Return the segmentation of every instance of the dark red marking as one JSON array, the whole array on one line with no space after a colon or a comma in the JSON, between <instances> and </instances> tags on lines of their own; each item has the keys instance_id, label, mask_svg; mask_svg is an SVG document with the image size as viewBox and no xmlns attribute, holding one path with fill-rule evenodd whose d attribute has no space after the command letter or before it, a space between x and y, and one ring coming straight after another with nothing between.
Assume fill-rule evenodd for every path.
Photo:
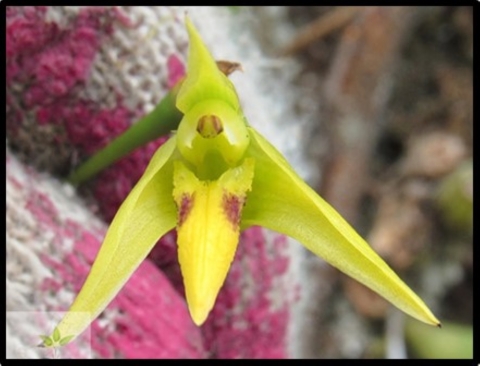
<instances>
[{"instance_id":1,"label":"dark red marking","mask_svg":"<svg viewBox=\"0 0 480 366\"><path fill-rule=\"evenodd\" d=\"M194 195L192 195L184 194L181 198L180 206L178 208L178 227L179 227L184 223L188 216L193 206L194 199ZM177 205L178 207L178 202Z\"/></svg>"},{"instance_id":2,"label":"dark red marking","mask_svg":"<svg viewBox=\"0 0 480 366\"><path fill-rule=\"evenodd\" d=\"M226 215L228 220L234 227L236 229L239 227L241 215L242 208L245 203L245 196L239 196L224 192L223 199L223 209Z\"/></svg>"}]
</instances>

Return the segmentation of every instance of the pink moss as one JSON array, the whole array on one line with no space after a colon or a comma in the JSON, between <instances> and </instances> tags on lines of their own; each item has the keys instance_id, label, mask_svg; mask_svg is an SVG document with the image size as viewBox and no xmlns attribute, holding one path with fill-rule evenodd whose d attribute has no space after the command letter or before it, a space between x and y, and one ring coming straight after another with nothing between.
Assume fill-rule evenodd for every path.
<instances>
[{"instance_id":1,"label":"pink moss","mask_svg":"<svg viewBox=\"0 0 480 366\"><path fill-rule=\"evenodd\" d=\"M142 175L152 156L161 144L163 144L166 138L160 138L135 151L122 159L112 166L101 173L95 181L94 194L100 205L101 212L106 221L110 222L113 218L121 204Z\"/></svg>"},{"instance_id":2,"label":"pink moss","mask_svg":"<svg viewBox=\"0 0 480 366\"><path fill-rule=\"evenodd\" d=\"M134 28L135 26L135 24L133 22L124 11L117 7L113 7L112 12L114 15L117 21L119 21L124 27L129 28Z\"/></svg>"},{"instance_id":3,"label":"pink moss","mask_svg":"<svg viewBox=\"0 0 480 366\"><path fill-rule=\"evenodd\" d=\"M274 264L278 259L288 264L288 259L280 254L279 248L284 245L282 240L274 242L274 250L276 254L272 256L267 253L265 240L261 228L253 227L243 233L237 251L236 256L225 284L220 292L213 310L202 329L204 337L205 348L209 350L214 358L281 358L286 357L286 330L289 319L289 303L280 295L280 304L273 304L270 297L273 286L273 279L280 274ZM244 280L247 276L253 278L253 285Z\"/></svg>"},{"instance_id":4,"label":"pink moss","mask_svg":"<svg viewBox=\"0 0 480 366\"><path fill-rule=\"evenodd\" d=\"M100 321L95 321L91 328L91 338L93 350L104 357L139 358L191 358L204 357L206 353L203 349L200 330L191 321L184 299L172 286L169 281L153 263L146 259L140 266L110 305L112 317L102 326ZM27 197L26 208L38 224L38 228L52 234L54 240L50 244L57 248L55 256L46 251L39 256L44 265L52 271L53 276L45 279L39 288L46 298L53 299L58 291L64 287L70 288L74 293L78 293L92 265L105 232L95 233L87 229L80 223L71 219L64 219L53 201L44 193L35 189L35 185L29 184L23 188ZM72 251L65 253L65 244L73 242ZM50 310L59 311L67 310L51 304ZM34 170L29 174L29 169L24 169L31 178L35 178Z\"/></svg>"},{"instance_id":5,"label":"pink moss","mask_svg":"<svg viewBox=\"0 0 480 366\"><path fill-rule=\"evenodd\" d=\"M15 189L19 190L23 188L23 183L13 177L8 177L7 175L7 180L12 184ZM7 170L8 168L8 163L10 159L7 155Z\"/></svg>"},{"instance_id":6,"label":"pink moss","mask_svg":"<svg viewBox=\"0 0 480 366\"><path fill-rule=\"evenodd\" d=\"M39 287L41 291L48 292L52 293L53 294L58 292L63 288L64 284L62 281L52 278L46 278Z\"/></svg>"},{"instance_id":7,"label":"pink moss","mask_svg":"<svg viewBox=\"0 0 480 366\"><path fill-rule=\"evenodd\" d=\"M126 21L124 13L121 20L117 19L121 12L114 8L94 7L86 7L80 10L76 17L69 23L68 27L61 28L56 23L45 21L47 9L43 7L12 7L7 14L6 40L7 52L7 105L9 109L7 116L7 129L14 134L18 129L18 124L27 119L26 115L30 111L34 112L40 124L52 123L64 126L67 131L69 141L84 154L90 154L102 147L113 137L124 131L132 119L132 112L123 106L119 100L118 105L110 110L99 109L93 102L78 99L78 86L83 86L89 77L93 61L100 48L103 41L112 33L114 21L119 20L122 24ZM18 97L23 104L20 110Z\"/></svg>"},{"instance_id":8,"label":"pink moss","mask_svg":"<svg viewBox=\"0 0 480 366\"><path fill-rule=\"evenodd\" d=\"M147 260L143 262L109 306L112 309L120 310L120 314L111 319L106 327L101 326L98 320L92 324L92 348L103 357L150 358L195 358L204 356L200 333L191 320L183 298L174 290L166 277L158 270L154 264ZM34 198L33 202L40 203L35 209L33 203L28 206L29 210L41 224L61 238L76 237L73 250L59 261L45 254L40 259L57 275L53 278L46 278L40 288L46 292L54 293L67 284L77 294L89 271L101 243L96 236L72 222L64 227L60 225L58 219L51 215L55 210ZM36 192L35 197L43 197Z\"/></svg>"},{"instance_id":9,"label":"pink moss","mask_svg":"<svg viewBox=\"0 0 480 366\"><path fill-rule=\"evenodd\" d=\"M177 237L175 229L163 237L162 237L149 254L149 259L153 261L162 271L172 284L176 291L184 297L185 295L184 287L177 252L177 242L176 244Z\"/></svg>"},{"instance_id":10,"label":"pink moss","mask_svg":"<svg viewBox=\"0 0 480 366\"><path fill-rule=\"evenodd\" d=\"M26 209L30 211L35 217L39 221L50 228L55 228L58 223L56 222L56 218L58 214L55 206L52 202L48 196L43 193L39 192L33 192L27 201L26 205Z\"/></svg>"},{"instance_id":11,"label":"pink moss","mask_svg":"<svg viewBox=\"0 0 480 366\"><path fill-rule=\"evenodd\" d=\"M100 174L95 183L94 194L99 201L101 213L106 221L110 222L113 218L119 207L133 187L140 178L154 153L167 139L167 136L158 139L135 151L128 156L122 159L111 167ZM132 119L131 117L121 113L124 109L120 109L116 114L109 111L102 117L108 121L110 119L112 123L106 123L99 118L101 120L94 123L101 127L95 128L97 135L103 138L102 142L85 151L92 153L105 145L108 139L118 135L122 132L126 121ZM167 61L168 77L168 87L172 87L185 75L185 68L183 64L176 55L171 55ZM91 139L85 137L83 131L92 131L89 127L78 127L78 123L73 121L69 129L72 142L91 141ZM113 127L105 129L104 125ZM119 130L113 130L114 125ZM79 112L88 113L85 110Z\"/></svg>"},{"instance_id":12,"label":"pink moss","mask_svg":"<svg viewBox=\"0 0 480 366\"><path fill-rule=\"evenodd\" d=\"M81 27L74 30L69 34L63 34L60 41L48 47L31 60L28 61L32 68L31 72L34 82L24 94L24 102L28 106L43 104L67 95L76 84L84 83L88 75L95 54L99 45L98 34L92 29L85 27Z\"/></svg>"},{"instance_id":13,"label":"pink moss","mask_svg":"<svg viewBox=\"0 0 480 366\"><path fill-rule=\"evenodd\" d=\"M169 57L167 61L168 79L168 88L172 88L185 74L185 67L184 65L178 57L174 54Z\"/></svg>"},{"instance_id":14,"label":"pink moss","mask_svg":"<svg viewBox=\"0 0 480 366\"><path fill-rule=\"evenodd\" d=\"M129 332L124 333L112 333L110 337L112 344L121 350L125 349L124 355L129 358L171 357L175 355L179 357L198 357L203 355L199 329L191 321L185 302L175 291L165 277L159 273L151 262L145 261L143 265L139 268L136 282L133 276L129 283L129 296L117 297L111 305L123 309L127 309L131 319L125 319ZM152 308L162 309L161 312L157 312L152 316L145 316L145 309L154 309ZM152 291L151 283L155 283L159 291Z\"/></svg>"},{"instance_id":15,"label":"pink moss","mask_svg":"<svg viewBox=\"0 0 480 366\"><path fill-rule=\"evenodd\" d=\"M90 7L83 8L67 27L60 28L56 23L45 21L47 7L11 7L7 14L6 42L7 46L7 86L21 85L25 88L21 91L24 107L18 109L17 97L12 95L10 88L7 88L7 104L9 108L7 127L10 133L18 132L18 125L25 120L27 111L33 111L39 124L56 124L65 128L66 136L56 138L60 145L65 138L81 155L91 155L106 145L115 137L125 131L138 116L138 112L129 110L122 103L122 96L118 94L117 105L110 109L99 108L96 103L78 98L77 94L78 86L82 86L90 76L90 71L93 61L103 42L113 32L113 22L118 21L122 26L135 27L127 15L118 8ZM98 200L103 217L108 221L112 219L121 203L142 174L151 156L164 140L160 139L138 150L101 175L95 182L94 193ZM169 81L175 83L184 73L184 68L177 56L171 55L167 66L169 70Z\"/></svg>"},{"instance_id":16,"label":"pink moss","mask_svg":"<svg viewBox=\"0 0 480 366\"><path fill-rule=\"evenodd\" d=\"M80 11L72 25L66 29L60 29L57 24L45 21L46 7L32 7L27 11L11 12L7 18L6 37L7 59L7 85L13 82L28 82L28 86L24 93L24 101L29 108L35 105L44 104L68 93L76 84L84 82L88 74L95 55L99 48L102 38L111 32L114 19L108 9L100 9L86 8Z\"/></svg>"},{"instance_id":17,"label":"pink moss","mask_svg":"<svg viewBox=\"0 0 480 366\"><path fill-rule=\"evenodd\" d=\"M58 26L53 23L47 23L43 21L46 11L46 7L10 7L7 13L6 35L7 77L7 84L13 80L16 76L22 76L22 79L27 79L29 75L25 75L24 71L26 71L27 67L33 65L30 58L45 47L45 45L55 37L59 32Z\"/></svg>"},{"instance_id":18,"label":"pink moss","mask_svg":"<svg viewBox=\"0 0 480 366\"><path fill-rule=\"evenodd\" d=\"M84 153L91 154L97 151L106 145L113 137L118 135L128 128L133 114L127 109L120 104L115 109L94 111L94 108L84 103L80 103L73 108L65 110L63 115L67 114L65 119L66 123L65 125L68 136L71 142Z\"/></svg>"}]
</instances>

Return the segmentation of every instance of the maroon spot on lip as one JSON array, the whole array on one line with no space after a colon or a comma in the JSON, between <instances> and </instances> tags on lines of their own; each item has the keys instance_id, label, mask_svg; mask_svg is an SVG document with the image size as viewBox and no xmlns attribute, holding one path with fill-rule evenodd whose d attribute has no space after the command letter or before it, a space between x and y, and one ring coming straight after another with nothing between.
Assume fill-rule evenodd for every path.
<instances>
[{"instance_id":1,"label":"maroon spot on lip","mask_svg":"<svg viewBox=\"0 0 480 366\"><path fill-rule=\"evenodd\" d=\"M183 194L181 198L180 204L178 208L179 209L178 214L178 227L179 227L184 223L188 216L193 206L194 199L194 195Z\"/></svg>"},{"instance_id":2,"label":"maroon spot on lip","mask_svg":"<svg viewBox=\"0 0 480 366\"><path fill-rule=\"evenodd\" d=\"M245 196L238 196L225 192L223 196L223 209L229 222L235 227L233 228L238 228L240 223L241 211L245 202Z\"/></svg>"}]
</instances>

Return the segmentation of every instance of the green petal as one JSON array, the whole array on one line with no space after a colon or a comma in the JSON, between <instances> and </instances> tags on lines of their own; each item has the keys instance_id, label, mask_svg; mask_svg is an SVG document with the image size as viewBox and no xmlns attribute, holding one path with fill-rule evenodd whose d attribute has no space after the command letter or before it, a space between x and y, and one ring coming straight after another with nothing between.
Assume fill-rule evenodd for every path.
<instances>
[{"instance_id":1,"label":"green petal","mask_svg":"<svg viewBox=\"0 0 480 366\"><path fill-rule=\"evenodd\" d=\"M44 346L47 347L52 347L54 343L52 339L50 338L48 338L44 340Z\"/></svg>"},{"instance_id":2,"label":"green petal","mask_svg":"<svg viewBox=\"0 0 480 366\"><path fill-rule=\"evenodd\" d=\"M209 100L220 100L228 104L236 111L239 107L239 101L234 86L230 81L219 69L216 63L208 50L204 44L200 36L188 17L186 17L186 25L189 36L189 54L187 68L187 74L178 94L176 104L177 108L184 113L188 111L200 101ZM213 22L215 19L205 19L206 22Z\"/></svg>"},{"instance_id":3,"label":"green petal","mask_svg":"<svg viewBox=\"0 0 480 366\"><path fill-rule=\"evenodd\" d=\"M158 149L152 158L144 174L120 207L110 226L87 279L70 309L58 326L58 330L61 334L78 336L105 308L148 254L159 238L176 226L176 208L172 195L173 185L172 181L173 171L172 155L174 154L176 142L174 136ZM85 316L86 311L90 316Z\"/></svg>"},{"instance_id":4,"label":"green petal","mask_svg":"<svg viewBox=\"0 0 480 366\"><path fill-rule=\"evenodd\" d=\"M321 257L346 274L354 278L379 294L406 313L428 324L439 325L439 322L424 303L390 268L336 211L300 178L276 149L256 131L249 127L251 142L246 155L254 157L256 161L253 185L242 216L242 228L254 225L260 225L295 238L311 251Z\"/></svg>"},{"instance_id":5,"label":"green petal","mask_svg":"<svg viewBox=\"0 0 480 366\"><path fill-rule=\"evenodd\" d=\"M177 141L178 149L182 156L196 168L196 172L201 179L217 179L220 173L231 167L238 165L244 154L249 142L245 119L240 108L238 97L233 85L227 77L218 67L192 23L187 16L186 23L190 41L187 74L178 93L176 103L177 108L184 113L177 132ZM212 162L212 158L217 161Z\"/></svg>"},{"instance_id":6,"label":"green petal","mask_svg":"<svg viewBox=\"0 0 480 366\"><path fill-rule=\"evenodd\" d=\"M58 342L60 339L60 332L58 328L59 327L55 327L54 331L53 332L53 340L54 342Z\"/></svg>"}]
</instances>

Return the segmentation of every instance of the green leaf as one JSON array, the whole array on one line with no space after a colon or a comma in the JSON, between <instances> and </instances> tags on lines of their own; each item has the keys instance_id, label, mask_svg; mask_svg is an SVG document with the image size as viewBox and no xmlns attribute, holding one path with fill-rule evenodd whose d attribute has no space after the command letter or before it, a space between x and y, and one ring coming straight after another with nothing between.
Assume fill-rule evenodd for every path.
<instances>
[{"instance_id":1,"label":"green leaf","mask_svg":"<svg viewBox=\"0 0 480 366\"><path fill-rule=\"evenodd\" d=\"M338 213L300 178L277 150L254 129L250 128L251 144L246 154L253 157L256 161L253 185L243 213L242 223L244 228L254 225L261 225L296 239L308 249L340 270L375 291L403 311L424 322L438 326L438 321L423 302L389 267Z\"/></svg>"},{"instance_id":2,"label":"green leaf","mask_svg":"<svg viewBox=\"0 0 480 366\"><path fill-rule=\"evenodd\" d=\"M52 337L54 342L58 342L60 339L60 332L58 328L59 327L55 327L53 333L53 337Z\"/></svg>"},{"instance_id":3,"label":"green leaf","mask_svg":"<svg viewBox=\"0 0 480 366\"><path fill-rule=\"evenodd\" d=\"M148 254L160 237L176 226L176 207L172 196L173 182L172 184L173 165L170 159L175 152L176 139L173 137L158 149L152 158L144 174L123 203L112 222L90 272L81 290L70 309L60 323L58 327L62 334L71 334L76 336L84 330L105 308ZM88 312L90 317L83 316L84 312Z\"/></svg>"},{"instance_id":4,"label":"green leaf","mask_svg":"<svg viewBox=\"0 0 480 366\"><path fill-rule=\"evenodd\" d=\"M43 343L46 348L47 347L52 347L54 343L52 339L49 337L48 337L43 340Z\"/></svg>"}]
</instances>

